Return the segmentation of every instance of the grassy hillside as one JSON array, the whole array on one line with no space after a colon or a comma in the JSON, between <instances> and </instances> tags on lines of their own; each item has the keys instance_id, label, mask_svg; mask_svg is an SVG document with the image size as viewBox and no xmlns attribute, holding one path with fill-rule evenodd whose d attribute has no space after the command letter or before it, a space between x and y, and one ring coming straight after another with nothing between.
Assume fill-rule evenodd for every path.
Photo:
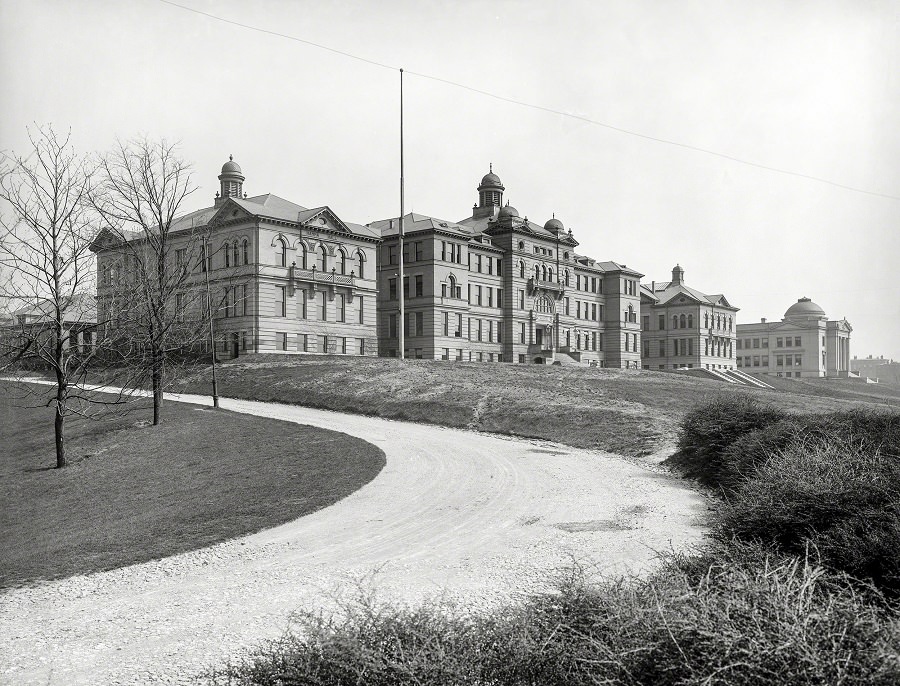
<instances>
[{"instance_id":1,"label":"grassy hillside","mask_svg":"<svg viewBox=\"0 0 900 686\"><path fill-rule=\"evenodd\" d=\"M828 412L853 406L886 405L900 408L900 392L883 393L881 388L853 382L780 383L777 391L736 387L723 382L663 372L577 367L427 361L372 358L264 355L244 358L223 364L219 370L219 392L221 396L287 403L555 441L578 447L598 449L635 457L645 456L672 447L679 422L688 408L718 395L742 395L763 396L767 403L787 411ZM209 369L199 368L173 385L172 390L199 393L209 393Z\"/></svg>"},{"instance_id":2,"label":"grassy hillside","mask_svg":"<svg viewBox=\"0 0 900 686\"><path fill-rule=\"evenodd\" d=\"M41 405L37 396L24 396L18 384L0 383L0 541L0 588L30 582L104 570L193 550L280 524L337 502L373 479L385 464L384 452L363 440L326 430L287 422L170 402L162 425L151 427L152 404L145 399L129 405L126 412L107 413L93 421L74 417L66 423L71 466L54 470L53 410Z\"/></svg>"}]
</instances>

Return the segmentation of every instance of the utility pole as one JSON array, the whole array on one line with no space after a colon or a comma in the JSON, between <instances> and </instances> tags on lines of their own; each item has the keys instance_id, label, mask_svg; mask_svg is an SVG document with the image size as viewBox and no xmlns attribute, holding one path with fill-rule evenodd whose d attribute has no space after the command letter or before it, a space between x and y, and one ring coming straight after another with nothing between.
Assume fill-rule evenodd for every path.
<instances>
[{"instance_id":1,"label":"utility pole","mask_svg":"<svg viewBox=\"0 0 900 686\"><path fill-rule=\"evenodd\" d=\"M399 252L399 282L398 287L400 320L399 325L399 354L401 359L405 359L405 327L406 323L404 303L405 289L404 260L404 218L405 206L404 183L403 110L403 71L401 67L400 72L400 210L398 238L399 242L398 248Z\"/></svg>"}]
</instances>

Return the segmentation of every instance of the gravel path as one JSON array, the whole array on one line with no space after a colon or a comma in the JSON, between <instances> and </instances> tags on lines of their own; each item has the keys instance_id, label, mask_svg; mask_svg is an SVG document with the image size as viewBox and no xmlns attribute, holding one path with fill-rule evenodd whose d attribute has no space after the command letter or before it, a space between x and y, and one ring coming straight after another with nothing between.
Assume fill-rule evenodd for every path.
<instances>
[{"instance_id":1,"label":"gravel path","mask_svg":"<svg viewBox=\"0 0 900 686\"><path fill-rule=\"evenodd\" d=\"M299 608L328 607L365 589L383 598L412 602L443 595L476 608L546 588L548 577L574 559L603 572L640 571L651 565L656 552L698 540L703 532L698 522L707 508L702 497L660 470L615 456L551 444L276 404L222 399L223 408L337 430L366 439L386 451L387 465L375 480L337 504L288 524L205 549L122 569L7 591L0 599L0 684L79 684L192 683L192 675L241 655L264 639L278 637L289 624L291 612ZM179 400L208 404L206 397L182 396Z\"/></svg>"}]
</instances>

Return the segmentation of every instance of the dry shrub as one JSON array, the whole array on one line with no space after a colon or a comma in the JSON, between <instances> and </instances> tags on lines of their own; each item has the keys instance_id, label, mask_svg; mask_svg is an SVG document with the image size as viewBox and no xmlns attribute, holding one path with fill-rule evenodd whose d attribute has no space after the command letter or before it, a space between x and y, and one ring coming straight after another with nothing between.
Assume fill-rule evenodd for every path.
<instances>
[{"instance_id":1,"label":"dry shrub","mask_svg":"<svg viewBox=\"0 0 900 686\"><path fill-rule=\"evenodd\" d=\"M217 683L283 685L323 685L478 684L499 686L609 684L731 685L831 684L885 686L900 681L900 626L895 615L865 601L843 575L830 573L800 557L772 555L758 546L736 544L712 548L700 556L668 555L660 571L649 578L621 578L593 584L576 570L558 585L557 591L483 615L465 615L450 606L428 606L417 610L393 609L364 603L338 622L307 614L292 636L267 647L252 661L217 675Z\"/></svg>"}]
</instances>

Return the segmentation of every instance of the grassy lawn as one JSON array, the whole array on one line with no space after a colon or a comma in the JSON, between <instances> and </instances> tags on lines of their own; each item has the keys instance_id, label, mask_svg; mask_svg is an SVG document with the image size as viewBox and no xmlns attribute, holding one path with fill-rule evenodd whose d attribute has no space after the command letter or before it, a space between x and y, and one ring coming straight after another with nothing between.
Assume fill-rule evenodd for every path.
<instances>
[{"instance_id":1,"label":"grassy lawn","mask_svg":"<svg viewBox=\"0 0 900 686\"><path fill-rule=\"evenodd\" d=\"M788 411L827 412L858 405L884 404L900 408L900 393L856 382L823 380L819 383L780 384L777 391L737 387L719 381L661 372L580 367L424 361L375 358L258 355L226 363L220 367L219 394L229 397L280 402L555 441L577 447L599 449L635 457L650 454L674 442L681 417L694 405L719 395L747 394L763 397L766 402ZM209 374L206 368L195 368L195 372L182 376L172 389L201 393L209 393Z\"/></svg>"},{"instance_id":2,"label":"grassy lawn","mask_svg":"<svg viewBox=\"0 0 900 686\"><path fill-rule=\"evenodd\" d=\"M165 404L163 424L155 428L148 425L153 413L147 400L136 401L128 413L96 420L76 419L67 422L68 450L73 464L62 470L54 469L53 411L36 405L35 397L23 401L13 383L0 384L0 587L109 569L184 552L281 524L337 502L373 479L385 464L384 452L365 441L330 431L296 424L172 402Z\"/></svg>"}]
</instances>

